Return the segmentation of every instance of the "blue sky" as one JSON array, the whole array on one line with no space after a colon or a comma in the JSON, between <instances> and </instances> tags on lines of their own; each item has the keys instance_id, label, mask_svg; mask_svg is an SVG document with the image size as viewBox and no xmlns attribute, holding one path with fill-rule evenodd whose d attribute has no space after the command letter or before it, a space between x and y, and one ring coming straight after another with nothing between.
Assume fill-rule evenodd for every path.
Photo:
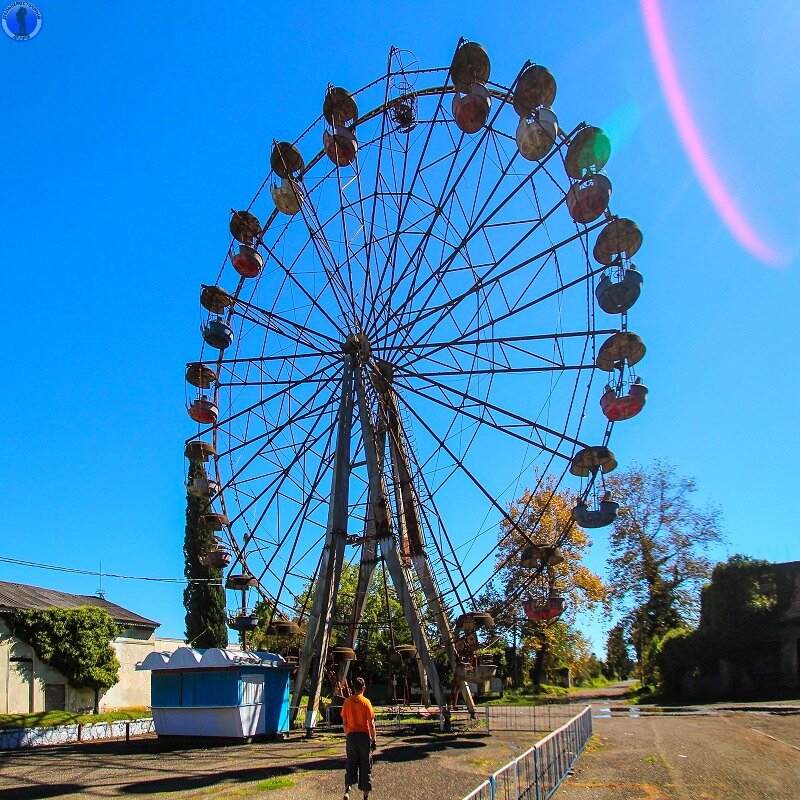
<instances>
[{"instance_id":1,"label":"blue sky","mask_svg":"<svg viewBox=\"0 0 800 800\"><path fill-rule=\"evenodd\" d=\"M646 288L631 324L649 346L641 371L651 392L643 415L614 429L613 448L622 466L664 456L698 480L702 497L722 507L728 540L718 557L738 551L777 561L800 559L797 525L787 508L795 495L798 390L797 321L800 209L794 201L800 168L795 152L800 130L800 11L788 0L763 7L738 1L665 4L662 11L684 93L718 172L751 225L787 257L785 267L768 267L743 250L725 227L696 178L670 117L649 51L638 4L497 3L472 9L462 3L347 4L345 13L302 2L280 13L252 3L169 5L152 3L74 4L39 2L44 24L38 38L24 43L0 37L0 63L8 91L0 128L3 152L2 237L4 244L7 343L3 399L2 556L91 569L137 575L181 577L184 503L183 439L191 433L184 407L183 365L199 353L197 289L215 276L227 245L227 211L248 202L267 171L272 137L291 138L315 118L327 83L358 87L383 72L390 44L412 50L423 66L445 66L460 35L484 44L492 58L493 76L510 81L527 58L550 67L559 84L556 108L561 118L607 126L616 145L607 169L614 183L614 211L636 218L646 237L637 260ZM163 635L182 635L181 585L105 580L108 598L162 622ZM0 564L0 578L93 594L98 579ZM604 539L598 534L589 563L601 569ZM593 621L589 630L597 640L602 625Z\"/></svg>"}]
</instances>

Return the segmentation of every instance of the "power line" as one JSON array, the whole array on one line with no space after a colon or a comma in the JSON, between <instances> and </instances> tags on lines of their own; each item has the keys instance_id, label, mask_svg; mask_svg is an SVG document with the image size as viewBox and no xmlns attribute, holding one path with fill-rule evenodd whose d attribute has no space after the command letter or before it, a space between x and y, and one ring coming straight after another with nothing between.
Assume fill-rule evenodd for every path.
<instances>
[{"instance_id":1,"label":"power line","mask_svg":"<svg viewBox=\"0 0 800 800\"><path fill-rule=\"evenodd\" d=\"M213 578L205 579L169 578L127 575L61 566L45 564L24 560L0 556L0 562L48 570L78 574L122 579L170 583L184 583L196 582L221 584L220 580Z\"/></svg>"}]
</instances>

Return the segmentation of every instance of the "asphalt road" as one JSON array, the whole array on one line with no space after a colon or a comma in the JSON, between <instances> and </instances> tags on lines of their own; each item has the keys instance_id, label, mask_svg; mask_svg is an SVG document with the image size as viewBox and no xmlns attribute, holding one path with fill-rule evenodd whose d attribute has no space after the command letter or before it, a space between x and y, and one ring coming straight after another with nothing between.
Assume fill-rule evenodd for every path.
<instances>
[{"instance_id":1,"label":"asphalt road","mask_svg":"<svg viewBox=\"0 0 800 800\"><path fill-rule=\"evenodd\" d=\"M777 716L760 713L726 712L705 716L644 715L639 717L614 713L609 719L594 719L595 735L557 795L558 800L780 800L791 800L800 797L800 715Z\"/></svg>"}]
</instances>

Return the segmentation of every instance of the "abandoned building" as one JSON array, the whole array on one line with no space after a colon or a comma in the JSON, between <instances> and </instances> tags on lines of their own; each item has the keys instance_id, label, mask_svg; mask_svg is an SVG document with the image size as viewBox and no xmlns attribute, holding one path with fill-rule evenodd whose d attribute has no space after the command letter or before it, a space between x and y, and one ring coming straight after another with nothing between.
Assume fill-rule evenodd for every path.
<instances>
[{"instance_id":1,"label":"abandoned building","mask_svg":"<svg viewBox=\"0 0 800 800\"><path fill-rule=\"evenodd\" d=\"M94 606L104 608L119 627L119 635L111 642L120 665L118 682L99 696L99 710L137 706L148 706L150 702L150 676L136 671L135 665L153 651L171 652L184 644L182 640L158 638L155 634L158 623L97 596L77 595L29 585L0 581L0 713L27 713L56 710L77 711L91 711L94 704L94 694L91 689L79 690L70 686L64 676L54 668L40 660L30 645L13 635L3 618L5 614L17 610L73 609L82 606Z\"/></svg>"},{"instance_id":2,"label":"abandoned building","mask_svg":"<svg viewBox=\"0 0 800 800\"><path fill-rule=\"evenodd\" d=\"M749 562L745 560L737 564L735 558L714 570L711 582L703 590L699 630L713 656L700 668L684 674L681 681L681 693L687 696L730 696L779 695L797 690L800 685L800 561L780 563ZM724 618L719 617L721 608L725 610ZM754 617L752 610L758 608Z\"/></svg>"}]
</instances>

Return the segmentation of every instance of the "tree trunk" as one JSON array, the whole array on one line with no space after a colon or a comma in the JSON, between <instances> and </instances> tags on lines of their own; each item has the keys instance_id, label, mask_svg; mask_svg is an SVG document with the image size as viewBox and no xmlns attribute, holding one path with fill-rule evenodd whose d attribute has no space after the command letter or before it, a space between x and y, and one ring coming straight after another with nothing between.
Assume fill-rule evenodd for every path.
<instances>
[{"instance_id":1,"label":"tree trunk","mask_svg":"<svg viewBox=\"0 0 800 800\"><path fill-rule=\"evenodd\" d=\"M547 655L549 648L549 644L546 642L542 644L541 648L536 651L536 655L531 675L532 680L535 690L538 691L541 685Z\"/></svg>"}]
</instances>

